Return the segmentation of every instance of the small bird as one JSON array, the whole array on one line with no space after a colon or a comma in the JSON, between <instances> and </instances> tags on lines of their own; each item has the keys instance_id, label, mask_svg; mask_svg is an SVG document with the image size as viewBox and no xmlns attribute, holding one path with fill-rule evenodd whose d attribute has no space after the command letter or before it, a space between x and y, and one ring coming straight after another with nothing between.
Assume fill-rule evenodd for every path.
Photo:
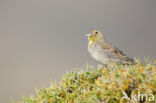
<instances>
[{"instance_id":1,"label":"small bird","mask_svg":"<svg viewBox=\"0 0 156 103\"><path fill-rule=\"evenodd\" d=\"M104 36L103 35L100 31L96 30L92 30L90 34L85 35L87 36L89 41L88 46L88 52L91 54L92 58L93 58L101 64L105 66L107 66L111 67L115 65L115 64L120 65L134 65L135 63L135 61L134 60L130 58L117 48L109 44L104 40Z\"/></svg>"}]
</instances>

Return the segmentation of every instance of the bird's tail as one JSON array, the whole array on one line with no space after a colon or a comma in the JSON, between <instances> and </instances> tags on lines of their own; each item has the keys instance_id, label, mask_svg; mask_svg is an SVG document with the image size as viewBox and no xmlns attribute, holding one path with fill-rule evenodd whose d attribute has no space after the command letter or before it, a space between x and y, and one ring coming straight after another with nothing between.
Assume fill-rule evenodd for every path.
<instances>
[{"instance_id":1,"label":"bird's tail","mask_svg":"<svg viewBox=\"0 0 156 103\"><path fill-rule=\"evenodd\" d=\"M133 59L129 59L129 63L130 61L131 65L135 65L136 63L137 62Z\"/></svg>"}]
</instances>

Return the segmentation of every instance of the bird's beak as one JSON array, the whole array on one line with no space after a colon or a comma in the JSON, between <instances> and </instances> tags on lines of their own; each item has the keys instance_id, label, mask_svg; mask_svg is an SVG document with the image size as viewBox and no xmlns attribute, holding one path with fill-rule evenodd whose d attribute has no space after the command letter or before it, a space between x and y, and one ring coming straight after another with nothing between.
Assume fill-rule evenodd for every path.
<instances>
[{"instance_id":1,"label":"bird's beak","mask_svg":"<svg viewBox=\"0 0 156 103\"><path fill-rule=\"evenodd\" d=\"M86 34L87 37L91 36L91 34Z\"/></svg>"}]
</instances>

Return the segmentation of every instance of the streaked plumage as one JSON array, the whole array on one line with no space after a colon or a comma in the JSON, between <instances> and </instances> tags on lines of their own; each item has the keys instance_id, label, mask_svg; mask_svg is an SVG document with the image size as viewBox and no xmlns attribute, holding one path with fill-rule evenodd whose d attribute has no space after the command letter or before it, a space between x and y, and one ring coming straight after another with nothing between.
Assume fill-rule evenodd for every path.
<instances>
[{"instance_id":1,"label":"streaked plumage","mask_svg":"<svg viewBox=\"0 0 156 103\"><path fill-rule=\"evenodd\" d=\"M123 65L128 64L135 64L135 61L134 60L130 58L117 48L105 42L104 39L103 35L100 31L96 30L92 30L91 32L92 33L87 35L88 37L89 42L88 45L88 50L91 55L95 60L104 65L111 66L115 64Z\"/></svg>"}]
</instances>

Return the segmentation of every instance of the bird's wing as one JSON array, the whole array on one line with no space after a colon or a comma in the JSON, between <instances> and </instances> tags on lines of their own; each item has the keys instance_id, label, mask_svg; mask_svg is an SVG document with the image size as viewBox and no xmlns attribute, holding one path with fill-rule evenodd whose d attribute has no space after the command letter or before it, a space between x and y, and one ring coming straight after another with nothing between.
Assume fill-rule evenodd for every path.
<instances>
[{"instance_id":1,"label":"bird's wing","mask_svg":"<svg viewBox=\"0 0 156 103\"><path fill-rule=\"evenodd\" d=\"M108 52L111 54L111 58L113 56L115 58L117 58L124 61L131 62L134 60L130 58L117 48L112 46L111 45L104 42L97 42L97 44L103 51Z\"/></svg>"}]
</instances>

